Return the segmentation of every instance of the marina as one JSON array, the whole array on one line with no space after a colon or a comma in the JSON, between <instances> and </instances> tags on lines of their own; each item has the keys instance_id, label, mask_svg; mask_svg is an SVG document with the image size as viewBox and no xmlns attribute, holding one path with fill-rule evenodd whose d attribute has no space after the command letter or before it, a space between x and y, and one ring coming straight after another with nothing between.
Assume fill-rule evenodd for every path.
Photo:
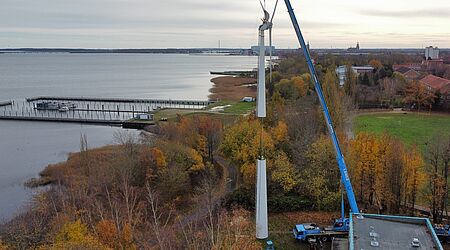
<instances>
[{"instance_id":1,"label":"marina","mask_svg":"<svg viewBox=\"0 0 450 250\"><path fill-rule=\"evenodd\" d=\"M156 110L171 108L196 110L204 108L210 104L214 103L214 101L191 100L174 100L140 99L110 98L80 97L71 97L43 96L41 97L34 97L19 101L4 102L0 103L0 119L5 120L30 121L60 122L83 123L87 123L109 125L121 125L128 128L142 128L143 125L149 125L153 124L153 116L149 115ZM142 117L148 117L143 120Z\"/></svg>"}]
</instances>

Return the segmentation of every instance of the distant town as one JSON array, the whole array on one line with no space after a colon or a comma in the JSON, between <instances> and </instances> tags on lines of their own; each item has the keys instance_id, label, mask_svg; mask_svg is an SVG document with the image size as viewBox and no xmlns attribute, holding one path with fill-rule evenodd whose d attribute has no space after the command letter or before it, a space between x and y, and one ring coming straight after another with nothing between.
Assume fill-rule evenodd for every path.
<instances>
[{"instance_id":1,"label":"distant town","mask_svg":"<svg viewBox=\"0 0 450 250\"><path fill-rule=\"evenodd\" d=\"M63 48L0 48L0 53L150 53L173 54L217 54L240 55L257 55L259 50L257 45L250 48L175 48L153 49L85 49ZM312 53L322 54L351 55L378 54L391 54L396 53L409 54L411 55L423 53L424 48L360 48L359 42L355 47L351 47L347 49L337 48L312 48L310 49ZM301 53L301 48L289 49L277 49L272 45L272 50L273 54L282 54L296 52ZM449 48L439 49L441 53L449 53L448 55L442 58L446 63L450 62L450 47ZM266 46L266 52L268 56L270 50L269 46Z\"/></svg>"}]
</instances>

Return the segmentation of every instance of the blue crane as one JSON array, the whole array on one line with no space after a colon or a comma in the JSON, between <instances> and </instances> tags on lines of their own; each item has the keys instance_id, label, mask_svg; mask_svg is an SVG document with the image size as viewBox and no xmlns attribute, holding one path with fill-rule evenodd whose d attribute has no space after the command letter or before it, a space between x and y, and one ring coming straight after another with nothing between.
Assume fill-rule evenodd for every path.
<instances>
[{"instance_id":1,"label":"blue crane","mask_svg":"<svg viewBox=\"0 0 450 250\"><path fill-rule=\"evenodd\" d=\"M353 190L344 158L340 147L338 139L334 130L333 124L323 94L320 82L319 81L309 51L307 47L294 12L290 2L290 0L284 0L293 25L298 39L306 59L312 79L313 79L316 92L320 101L323 111L325 119L334 147L336 155L337 162L339 166L341 176L341 180L345 188L349 204L352 212L355 213L359 213L359 211Z\"/></svg>"}]
</instances>

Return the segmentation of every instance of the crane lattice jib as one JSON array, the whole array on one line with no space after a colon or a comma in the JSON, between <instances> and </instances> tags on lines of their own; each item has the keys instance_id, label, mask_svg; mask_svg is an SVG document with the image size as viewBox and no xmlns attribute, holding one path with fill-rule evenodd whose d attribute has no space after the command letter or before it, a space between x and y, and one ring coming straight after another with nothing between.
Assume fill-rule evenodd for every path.
<instances>
[{"instance_id":1,"label":"crane lattice jib","mask_svg":"<svg viewBox=\"0 0 450 250\"><path fill-rule=\"evenodd\" d=\"M331 138L335 149L336 157L339 167L341 175L342 182L345 188L350 206L353 213L359 213L359 210L356 201L351 183L345 162L339 144L339 142L335 133L329 111L324 98L321 86L318 79L315 68L312 61L310 54L302 34L294 12L292 8L291 4L289 0L285 0L286 5L293 25L298 39L305 56L314 84L315 88L323 110L324 115Z\"/></svg>"}]
</instances>

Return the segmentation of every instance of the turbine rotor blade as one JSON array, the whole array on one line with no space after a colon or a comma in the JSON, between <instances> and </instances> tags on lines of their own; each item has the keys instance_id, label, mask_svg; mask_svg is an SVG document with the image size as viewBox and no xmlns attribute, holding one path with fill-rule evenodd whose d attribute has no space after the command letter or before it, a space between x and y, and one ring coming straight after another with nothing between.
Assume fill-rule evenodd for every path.
<instances>
[{"instance_id":1,"label":"turbine rotor blade","mask_svg":"<svg viewBox=\"0 0 450 250\"><path fill-rule=\"evenodd\" d=\"M277 8L278 2L278 0L276 0L275 7L274 8L270 22L272 22L274 18L275 13Z\"/></svg>"},{"instance_id":2,"label":"turbine rotor blade","mask_svg":"<svg viewBox=\"0 0 450 250\"><path fill-rule=\"evenodd\" d=\"M263 10L264 12L265 10L265 8L262 2L260 1L262 0L259 0L260 5Z\"/></svg>"}]
</instances>

